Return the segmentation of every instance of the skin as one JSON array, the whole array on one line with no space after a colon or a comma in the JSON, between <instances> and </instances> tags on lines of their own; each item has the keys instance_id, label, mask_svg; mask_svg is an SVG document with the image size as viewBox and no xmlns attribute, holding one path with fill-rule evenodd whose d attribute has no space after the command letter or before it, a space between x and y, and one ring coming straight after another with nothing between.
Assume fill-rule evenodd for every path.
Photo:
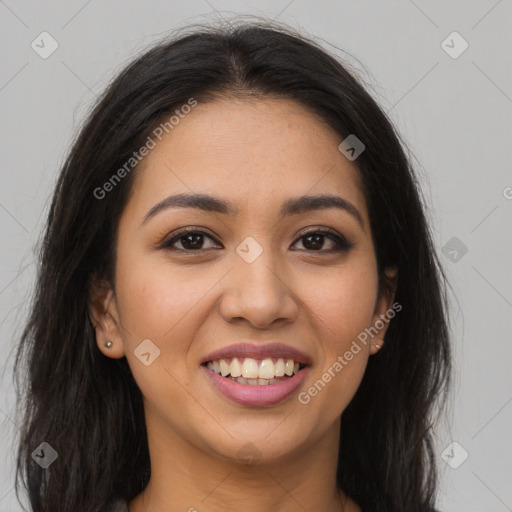
<instances>
[{"instance_id":1,"label":"skin","mask_svg":"<svg viewBox=\"0 0 512 512\"><path fill-rule=\"evenodd\" d=\"M129 503L129 512L220 511L361 511L357 504L336 490L335 478L341 414L358 389L369 357L379 350L388 324L306 405L297 400L298 392L306 390L347 351L360 332L373 325L392 306L393 292L379 290L376 259L358 168L337 149L342 139L318 117L290 99L219 99L196 106L147 156L137 171L131 196L119 222L115 284L96 281L89 305L99 348L108 358L126 357L144 399L152 475L146 490ZM292 396L272 407L245 407L228 400L215 389L199 368L201 359L214 350L246 339L285 342L307 353L313 362L307 379ZM144 216L155 204L173 193L206 193L230 201L241 210L236 216L184 208L168 208L141 225ZM350 202L361 213L362 225L348 211L332 208L302 213L279 219L278 212L284 200L307 194L335 194ZM174 237L177 229L189 226L208 232L201 248L187 251L179 239L173 244L183 252L159 248L159 243ZM298 232L306 228L330 228L354 244L349 251L329 252L337 246L327 236L318 250ZM261 245L263 253L250 265L237 254L236 247L249 235ZM150 366L143 365L133 352L143 339L149 339L162 351ZM253 464L244 464L237 453L250 442L257 454ZM392 287L397 269L385 269ZM107 339L114 343L109 350L103 345Z\"/></svg>"}]
</instances>

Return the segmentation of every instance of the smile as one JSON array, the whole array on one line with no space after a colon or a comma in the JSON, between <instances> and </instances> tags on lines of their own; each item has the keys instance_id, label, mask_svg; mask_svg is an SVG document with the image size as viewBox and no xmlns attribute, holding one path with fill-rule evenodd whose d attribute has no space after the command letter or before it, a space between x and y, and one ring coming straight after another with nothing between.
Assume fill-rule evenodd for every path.
<instances>
[{"instance_id":1,"label":"smile","mask_svg":"<svg viewBox=\"0 0 512 512\"><path fill-rule=\"evenodd\" d=\"M301 384L309 367L303 363L284 358L273 358L257 359L246 357L248 358L236 358L208 361L201 365L210 381L224 396L237 403L247 406L261 406L274 405L286 399Z\"/></svg>"},{"instance_id":2,"label":"smile","mask_svg":"<svg viewBox=\"0 0 512 512\"><path fill-rule=\"evenodd\" d=\"M224 377L229 378L241 384L258 385L262 385L275 384L282 380L289 378L298 373L305 365L292 359L278 358L268 358L261 360L250 358L233 358L231 359L223 359L207 362L205 367Z\"/></svg>"}]
</instances>

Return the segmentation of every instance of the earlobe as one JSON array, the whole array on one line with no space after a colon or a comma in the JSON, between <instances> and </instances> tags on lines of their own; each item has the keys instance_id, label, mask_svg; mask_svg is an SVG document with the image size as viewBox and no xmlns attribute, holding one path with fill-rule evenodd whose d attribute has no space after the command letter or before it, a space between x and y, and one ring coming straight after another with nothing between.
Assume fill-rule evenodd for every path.
<instances>
[{"instance_id":1,"label":"earlobe","mask_svg":"<svg viewBox=\"0 0 512 512\"><path fill-rule=\"evenodd\" d=\"M115 359L117 359L125 356L124 346L121 341L115 342L109 339L102 343L96 336L96 340L97 344L101 352L108 357Z\"/></svg>"},{"instance_id":2,"label":"earlobe","mask_svg":"<svg viewBox=\"0 0 512 512\"><path fill-rule=\"evenodd\" d=\"M113 290L110 284L106 280L93 279L90 285L88 309L90 318L95 330L96 343L101 352L106 356L112 358L119 358L125 355L124 347L122 342L120 333L116 303Z\"/></svg>"}]
</instances>

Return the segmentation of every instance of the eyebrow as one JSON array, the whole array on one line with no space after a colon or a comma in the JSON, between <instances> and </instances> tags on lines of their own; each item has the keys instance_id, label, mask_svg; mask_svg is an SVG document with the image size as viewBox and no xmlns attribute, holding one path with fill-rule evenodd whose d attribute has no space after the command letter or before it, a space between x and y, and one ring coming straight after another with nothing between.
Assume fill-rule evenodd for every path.
<instances>
[{"instance_id":1,"label":"eyebrow","mask_svg":"<svg viewBox=\"0 0 512 512\"><path fill-rule=\"evenodd\" d=\"M164 199L152 207L145 216L141 224L145 223L151 218L155 216L159 213L169 208L193 208L208 212L220 213L233 216L239 214L239 208L222 199L205 194L193 194L184 193L176 195L170 196ZM337 208L345 211L354 217L364 230L364 223L361 214L354 205L345 199L334 195L309 195L286 200L283 204L280 211L280 218L306 212L333 208Z\"/></svg>"}]
</instances>

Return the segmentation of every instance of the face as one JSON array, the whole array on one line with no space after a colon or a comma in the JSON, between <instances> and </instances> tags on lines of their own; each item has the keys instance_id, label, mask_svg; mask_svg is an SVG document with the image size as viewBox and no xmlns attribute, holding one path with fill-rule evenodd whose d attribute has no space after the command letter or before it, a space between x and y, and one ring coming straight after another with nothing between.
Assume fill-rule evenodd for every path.
<instances>
[{"instance_id":1,"label":"face","mask_svg":"<svg viewBox=\"0 0 512 512\"><path fill-rule=\"evenodd\" d=\"M354 395L363 376L369 358L382 344L387 324L363 343L361 333L376 324L391 306L393 298L379 289L376 260L367 209L358 168L339 151L340 137L317 117L290 100L220 100L198 105L158 143L137 169L131 195L118 227L115 287L96 287L91 305L99 347L107 357L126 357L144 399L148 434L161 443L174 443L215 457L240 458L241 451L253 445L261 458L269 460L293 456L329 436L337 443L340 416ZM238 358L243 376L274 375L274 382L255 385L237 382L208 368L206 361L223 359L236 376L231 359ZM178 194L204 194L216 200L204 203L204 209L167 200ZM282 374L280 357L301 363L293 378ZM337 204L313 202L294 203L300 198L323 195L337 197ZM111 350L104 347L106 339L114 341Z\"/></svg>"}]
</instances>

